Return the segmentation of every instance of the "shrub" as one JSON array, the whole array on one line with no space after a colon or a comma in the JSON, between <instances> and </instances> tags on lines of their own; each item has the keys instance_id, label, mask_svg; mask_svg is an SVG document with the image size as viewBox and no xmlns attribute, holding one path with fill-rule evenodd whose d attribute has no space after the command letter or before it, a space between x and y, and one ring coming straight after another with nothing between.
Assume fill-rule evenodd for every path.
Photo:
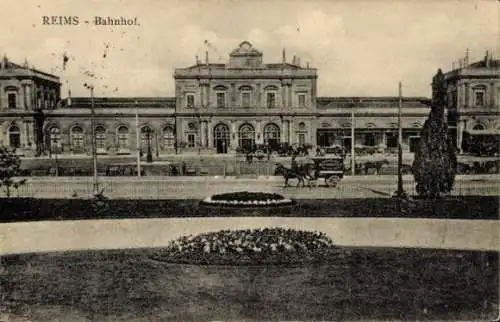
<instances>
[{"instance_id":1,"label":"shrub","mask_svg":"<svg viewBox=\"0 0 500 322\"><path fill-rule=\"evenodd\" d=\"M231 265L252 264L290 264L323 261L327 259L330 252L333 248L333 243L324 233L278 228L264 228L266 229L228 230L206 233L195 236L185 236L171 242L167 247L156 252L155 259L175 263L204 264Z\"/></svg>"},{"instance_id":2,"label":"shrub","mask_svg":"<svg viewBox=\"0 0 500 322\"><path fill-rule=\"evenodd\" d=\"M256 201L277 200L281 200L285 199L283 196L275 193L270 193L254 192L242 191L244 192L225 193L212 196L212 200L243 201Z\"/></svg>"},{"instance_id":3,"label":"shrub","mask_svg":"<svg viewBox=\"0 0 500 322\"><path fill-rule=\"evenodd\" d=\"M21 175L21 168L20 170L21 161L18 155L15 154L15 149L10 149L6 147L0 147L0 186L4 187L7 197L10 197L12 188L17 190L21 185L25 184L26 180L14 180L15 177Z\"/></svg>"}]
</instances>

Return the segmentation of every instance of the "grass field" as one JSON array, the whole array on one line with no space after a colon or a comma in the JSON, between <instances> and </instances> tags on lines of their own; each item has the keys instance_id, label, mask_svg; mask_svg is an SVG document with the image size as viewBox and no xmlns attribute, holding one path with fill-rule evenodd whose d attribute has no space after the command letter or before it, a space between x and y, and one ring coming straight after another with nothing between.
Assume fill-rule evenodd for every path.
<instances>
[{"instance_id":1,"label":"grass field","mask_svg":"<svg viewBox=\"0 0 500 322\"><path fill-rule=\"evenodd\" d=\"M417 200L409 201L406 214L397 214L394 199L380 198L346 199L315 199L299 200L296 206L281 211L272 209L268 211L262 210L257 211L229 210L220 209L214 210L203 209L199 207L199 201L190 199L174 200L129 200L111 199L99 205L94 203L90 200L78 199L42 199L20 198L0 199L0 222L51 220L104 219L150 218L193 217L281 216L288 217L374 217L433 218L466 219L499 219L499 197L469 196L453 197L437 201L427 200Z\"/></svg>"},{"instance_id":2,"label":"grass field","mask_svg":"<svg viewBox=\"0 0 500 322\"><path fill-rule=\"evenodd\" d=\"M455 320L492 319L498 315L498 253L423 249L384 249L340 248L328 261L322 264L294 266L204 266L172 264L155 261L151 257L159 250L149 249L33 254L5 256L1 258L0 283L2 292L1 311L4 318L28 318L34 321L119 321L203 321L216 319L233 320L286 320L427 319Z\"/></svg>"}]
</instances>

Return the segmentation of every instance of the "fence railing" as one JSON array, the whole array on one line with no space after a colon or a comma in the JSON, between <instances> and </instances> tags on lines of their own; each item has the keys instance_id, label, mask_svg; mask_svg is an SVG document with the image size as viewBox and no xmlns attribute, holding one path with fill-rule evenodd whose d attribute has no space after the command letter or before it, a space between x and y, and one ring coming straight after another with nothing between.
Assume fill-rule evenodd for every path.
<instances>
[{"instance_id":1,"label":"fence railing","mask_svg":"<svg viewBox=\"0 0 500 322\"><path fill-rule=\"evenodd\" d=\"M149 176L271 176L275 174L276 166L278 162L283 164L289 167L291 162L289 159L282 160L258 161L221 160L214 159L198 161L165 163L141 163L142 175ZM24 170L24 175L29 176L92 176L94 170L89 166L81 167L72 164L60 166L57 172L55 166L47 168ZM394 161L387 162L365 162L356 164L355 175L393 175L397 174L398 164ZM98 176L137 176L137 168L134 164L122 165L110 165L100 164L98 167ZM488 162L476 167L470 167L463 165L458 165L457 174L493 174L500 173L500 167L496 161ZM402 167L403 174L407 174L411 173L411 164L404 163ZM347 161L345 164L345 174L351 175L350 165Z\"/></svg>"},{"instance_id":2,"label":"fence railing","mask_svg":"<svg viewBox=\"0 0 500 322\"><path fill-rule=\"evenodd\" d=\"M325 186L323 181L318 181L319 186L295 188L296 181L290 180L291 187L283 189L284 180L280 177L260 177L256 179L240 180L226 179L222 177L218 179L206 177L180 177L176 178L156 177L103 177L98 180L99 188L104 190L104 195L113 198L164 199L182 199L197 198L216 193L233 191L252 190L282 193L290 197L325 198L344 198L369 196L374 197L391 197L397 189L397 182L395 176L376 179L372 177L346 177L334 188ZM11 196L43 198L90 198L93 194L93 181L91 177L69 177L49 178L29 178L27 183L18 189L11 192ZM500 192L499 178L470 180L467 176L459 176L455 181L454 188L451 194L457 196L478 195L499 196ZM403 182L403 188L409 195L416 195L415 184L412 176L405 176Z\"/></svg>"}]
</instances>

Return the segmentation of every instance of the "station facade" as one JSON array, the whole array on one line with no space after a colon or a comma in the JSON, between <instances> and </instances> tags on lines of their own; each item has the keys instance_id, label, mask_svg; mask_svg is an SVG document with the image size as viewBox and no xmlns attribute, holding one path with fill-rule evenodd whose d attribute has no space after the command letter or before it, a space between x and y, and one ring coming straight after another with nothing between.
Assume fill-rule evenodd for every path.
<instances>
[{"instance_id":1,"label":"station facade","mask_svg":"<svg viewBox=\"0 0 500 322\"><path fill-rule=\"evenodd\" d=\"M395 148L398 140L397 121L399 97L317 97L318 72L307 63L304 67L296 57L288 61L284 51L280 63L263 63L263 53L245 41L230 53L227 64L210 63L207 56L204 62L197 60L195 65L174 70L175 97L126 97L116 98L96 97L93 110L90 97L60 97L60 81L57 76L47 74L24 65L17 65L3 58L0 73L0 140L3 145L16 147L20 154L27 156L54 153L69 155L87 155L91 154L92 118L94 126L98 154L115 155L135 154L138 140L140 148L144 151L148 145L156 156L178 153L232 153L258 145L287 143L291 145L312 147L338 145L349 148L351 144L351 126L354 119L355 145L376 146L383 150ZM430 108L423 102L428 99L421 97L403 97L402 121L404 150L411 152L418 141L420 132ZM475 108L461 114L490 128L497 128L498 104L498 74L488 72L491 77L485 80L486 88L475 83L469 88L476 90L480 86L488 103L488 122L484 121L485 111ZM464 97L454 89L464 85L449 81L450 97ZM477 94L468 94L467 99L471 100ZM453 71L447 77L454 80ZM461 104L457 109L468 110ZM471 122L466 129L475 127ZM488 66L499 64L490 62Z\"/></svg>"}]
</instances>

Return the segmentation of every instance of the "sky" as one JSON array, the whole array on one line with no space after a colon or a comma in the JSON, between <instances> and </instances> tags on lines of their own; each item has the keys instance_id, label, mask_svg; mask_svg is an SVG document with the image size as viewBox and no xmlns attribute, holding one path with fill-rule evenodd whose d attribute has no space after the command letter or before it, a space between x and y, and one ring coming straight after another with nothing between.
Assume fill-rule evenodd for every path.
<instances>
[{"instance_id":1,"label":"sky","mask_svg":"<svg viewBox=\"0 0 500 322\"><path fill-rule=\"evenodd\" d=\"M21 64L26 60L37 69L58 75L61 79L63 98L71 90L72 96L89 96L83 84L90 83L94 86L96 96L122 97L141 96L175 96L175 89L173 75L175 68L184 68L195 64L197 55L203 60L208 49L210 63L226 63L230 51L246 40L263 53L264 63L280 63L284 47L289 62L294 55L300 57L302 66L309 62L311 67L318 69L318 96L397 96L398 82L402 82L404 96L430 96L430 82L437 69L450 70L454 61L464 57L468 48L470 62L483 59L487 50L496 57L500 57L500 1L494 0L465 1L447 0L374 0L370 1L296 0L121 0L2 0L0 15L0 54L5 55L12 61ZM139 26L96 26L91 22L95 16L137 18ZM78 16L79 25L42 25L42 16ZM69 61L63 63L65 55Z\"/></svg>"}]
</instances>

